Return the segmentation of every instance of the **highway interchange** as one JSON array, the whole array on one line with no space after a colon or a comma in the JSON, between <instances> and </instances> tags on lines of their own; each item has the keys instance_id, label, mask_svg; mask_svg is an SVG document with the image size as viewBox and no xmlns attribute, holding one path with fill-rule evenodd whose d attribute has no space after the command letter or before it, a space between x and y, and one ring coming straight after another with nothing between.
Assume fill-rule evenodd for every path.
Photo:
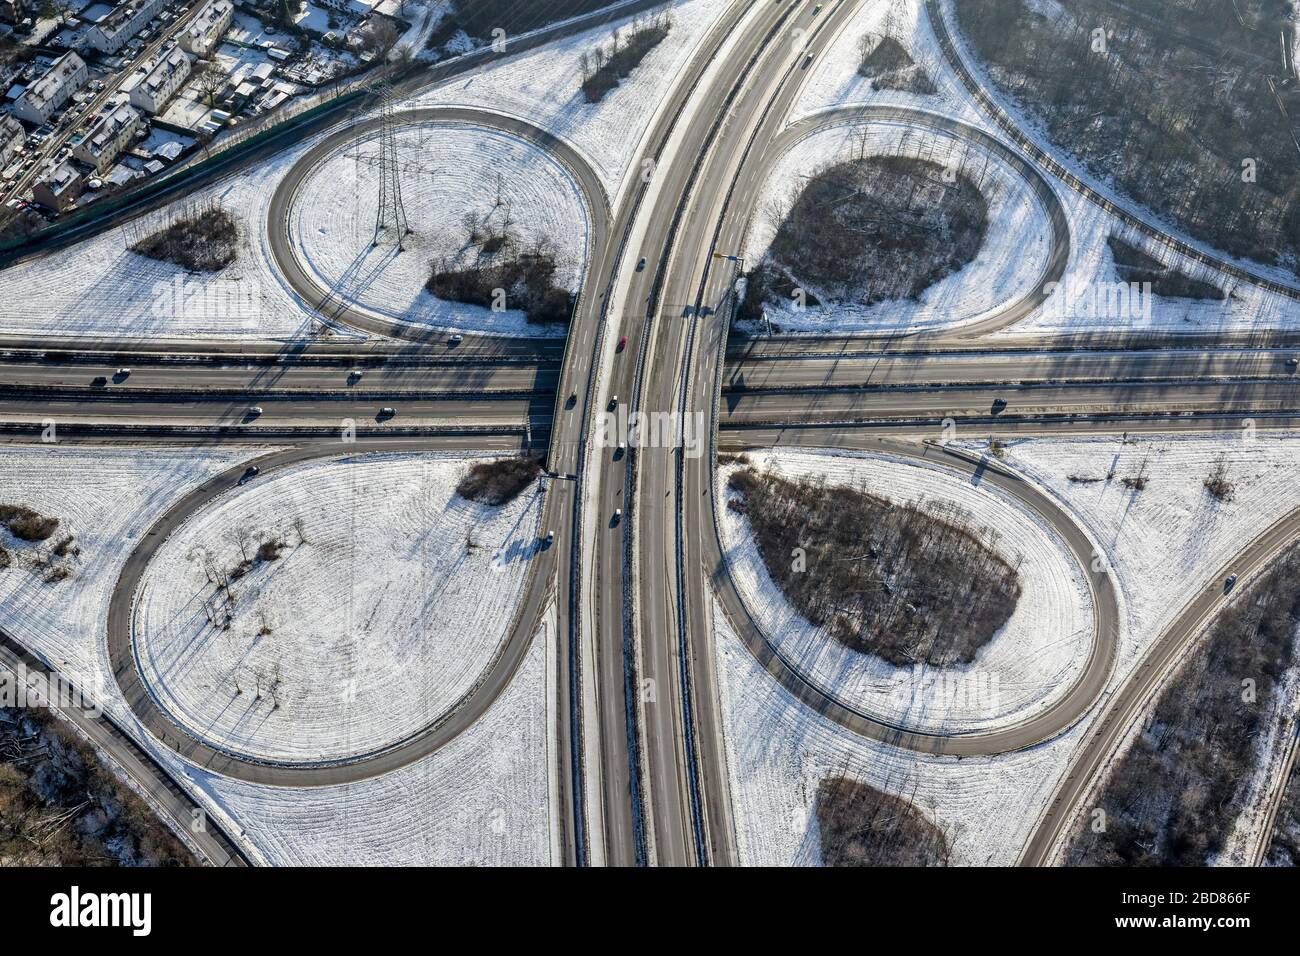
<instances>
[{"instance_id":1,"label":"highway interchange","mask_svg":"<svg viewBox=\"0 0 1300 956\"><path fill-rule=\"evenodd\" d=\"M274 257L286 282L328 320L372 335L314 342L300 348L215 342L0 340L0 437L29 442L54 420L61 442L225 442L285 446L259 460L264 471L317 457L388 448L546 451L545 525L556 537L533 563L526 595L500 651L468 695L434 724L382 751L328 764L279 764L253 760L192 736L161 711L144 685L132 656L131 602L141 574L169 529L243 478L244 465L189 491L144 533L115 586L106 637L116 678L129 707L154 737L200 767L269 785L314 786L366 778L427 755L474 722L509 682L552 600L558 619L560 822L565 862L580 865L724 865L738 863L713 654L713 591L737 634L773 678L804 703L862 736L931 754L995 754L1039 744L1093 715L1093 727L1030 836L1021 862L1046 865L1123 737L1224 602L1220 575L1203 582L1132 674L1103 697L1113 675L1119 615L1109 572L1087 572L1096 618L1089 662L1075 685L1035 719L977 735L924 735L858 710L798 672L752 621L722 559L714 473L717 452L784 445L891 451L989 481L1045 518L1085 568L1094 545L1064 507L1003 464L939 446L940 426L949 419L973 434L1022 435L1237 430L1245 417L1268 429L1298 426L1295 336L1136 335L986 338L1030 314L1069 264L1070 234L1056 189L1075 189L1182 252L1212 259L1097 195L1026 141L990 99L978 100L1013 145L963 124L917 110L842 107L790 126L789 118L809 71L867 0L752 2L731 3L672 83L640 143L653 174L632 176L612 198L574 148L530 124L480 110L432 108L398 114L399 122L473 124L515 135L546 149L570 170L586 197L593 243L565 343L465 335L462 343L376 315L323 288L294 258L288 223L296 192L317 162L372 129L351 124L330 133L287 174L267 212ZM748 339L728 335L735 267L723 257L739 250L761 187L776 160L818 129L872 122L906 123L976 142L1017 170L1048 210L1053 249L1032 290L974 324L914 334ZM615 395L634 409L705 415L708 453L694 459L673 448L635 447L618 456L594 441L595 421ZM1244 581L1300 535L1300 511L1262 533L1231 565ZM1234 264L1212 260L1223 273L1300 298L1300 293ZM975 82L940 23L935 26L956 74ZM160 768L137 763L132 774L157 787ZM344 420L355 425L355 444L339 442Z\"/></svg>"}]
</instances>

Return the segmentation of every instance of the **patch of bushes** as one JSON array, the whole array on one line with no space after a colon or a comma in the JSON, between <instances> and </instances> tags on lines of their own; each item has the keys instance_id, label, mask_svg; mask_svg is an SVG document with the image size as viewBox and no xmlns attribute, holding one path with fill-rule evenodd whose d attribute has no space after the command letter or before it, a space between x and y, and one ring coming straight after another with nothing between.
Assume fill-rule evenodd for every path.
<instances>
[{"instance_id":1,"label":"patch of bushes","mask_svg":"<svg viewBox=\"0 0 1300 956\"><path fill-rule=\"evenodd\" d=\"M1202 644L1188 658L1164 692L1135 741L1109 777L1097 805L1104 813L1104 832L1094 832L1092 814L1080 822L1067 851L1067 865L1128 866L1203 866L1213 862L1245 804L1255 767L1263 757L1256 745L1270 720L1276 719L1278 683L1293 661L1296 630L1300 623L1300 546L1293 546L1276 560L1270 569L1220 613Z\"/></svg>"},{"instance_id":2,"label":"patch of bushes","mask_svg":"<svg viewBox=\"0 0 1300 956\"><path fill-rule=\"evenodd\" d=\"M1016 571L965 526L970 518L951 508L900 505L858 490L806 480L792 480L748 467L732 472L727 487L741 497L728 502L728 507L746 514L766 569L788 600L805 618L853 650L876 655L900 667L923 662L937 667L970 662L1010 617L1022 592ZM993 532L980 528L984 538Z\"/></svg>"},{"instance_id":3,"label":"patch of bushes","mask_svg":"<svg viewBox=\"0 0 1300 956\"><path fill-rule=\"evenodd\" d=\"M976 186L964 174L925 160L894 156L861 158L830 165L809 178L778 227L767 256L776 275L764 277L760 271L754 296L782 291L782 273L798 287L815 290L819 299L870 305L880 301L918 297L928 287L965 266L977 254L987 228L987 203Z\"/></svg>"},{"instance_id":4,"label":"patch of bushes","mask_svg":"<svg viewBox=\"0 0 1300 956\"><path fill-rule=\"evenodd\" d=\"M521 251L508 247L504 253L487 262L465 268L451 268L444 262L436 264L425 288L440 299L491 308L504 304L505 308L523 310L529 323L546 324L567 324L571 314L571 297L569 292L555 284L557 265L554 253L546 244L540 243L530 249Z\"/></svg>"},{"instance_id":5,"label":"patch of bushes","mask_svg":"<svg viewBox=\"0 0 1300 956\"><path fill-rule=\"evenodd\" d=\"M819 783L815 803L823 863L832 867L918 866L948 866L949 850L943 833L909 802L860 782L841 777L824 779Z\"/></svg>"},{"instance_id":6,"label":"patch of bushes","mask_svg":"<svg viewBox=\"0 0 1300 956\"><path fill-rule=\"evenodd\" d=\"M1150 282L1152 294L1168 297L1202 300L1222 300L1226 297L1223 290L1212 283L1195 279L1177 270L1166 266L1140 249L1112 235L1107 239L1119 278L1124 282L1139 283Z\"/></svg>"},{"instance_id":7,"label":"patch of bushes","mask_svg":"<svg viewBox=\"0 0 1300 956\"><path fill-rule=\"evenodd\" d=\"M224 268L236 259L238 248L238 228L234 219L221 207L212 207L192 216L179 220L130 247L133 252L158 260L170 262L194 271L214 272Z\"/></svg>"},{"instance_id":8,"label":"patch of bushes","mask_svg":"<svg viewBox=\"0 0 1300 956\"><path fill-rule=\"evenodd\" d=\"M457 485L457 492L465 499L494 506L500 506L512 501L528 487L542 470L541 460L533 456L518 456L474 464Z\"/></svg>"},{"instance_id":9,"label":"patch of bushes","mask_svg":"<svg viewBox=\"0 0 1300 956\"><path fill-rule=\"evenodd\" d=\"M587 102L592 103L600 101L637 67L650 52L667 38L672 27L672 18L668 13L661 12L650 16L639 17L634 20L627 35L618 30L614 32L611 49L607 50L602 46L583 54L580 63L582 78L581 89Z\"/></svg>"},{"instance_id":10,"label":"patch of bushes","mask_svg":"<svg viewBox=\"0 0 1300 956\"><path fill-rule=\"evenodd\" d=\"M891 89L931 96L936 92L936 87L927 74L913 59L906 49L893 37L868 34L861 39L859 46L860 63L857 72L862 76L871 80L873 87L879 90Z\"/></svg>"},{"instance_id":11,"label":"patch of bushes","mask_svg":"<svg viewBox=\"0 0 1300 956\"><path fill-rule=\"evenodd\" d=\"M4 524L15 538L28 542L44 541L51 537L59 527L59 519L41 515L32 509L22 506L0 504L0 524Z\"/></svg>"}]
</instances>

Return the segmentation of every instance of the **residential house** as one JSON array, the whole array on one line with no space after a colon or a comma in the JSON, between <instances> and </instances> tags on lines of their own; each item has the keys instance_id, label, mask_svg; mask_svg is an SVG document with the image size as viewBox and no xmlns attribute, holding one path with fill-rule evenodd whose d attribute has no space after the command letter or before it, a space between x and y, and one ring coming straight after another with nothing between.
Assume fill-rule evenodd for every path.
<instances>
[{"instance_id":1,"label":"residential house","mask_svg":"<svg viewBox=\"0 0 1300 956\"><path fill-rule=\"evenodd\" d=\"M191 72L192 62L190 56L178 46L174 45L167 49L150 70L130 90L129 101L132 105L151 114L158 113L185 82Z\"/></svg>"},{"instance_id":2,"label":"residential house","mask_svg":"<svg viewBox=\"0 0 1300 956\"><path fill-rule=\"evenodd\" d=\"M81 142L73 150L73 157L92 167L101 175L110 168L143 124L143 117L140 111L128 104L122 104L103 114Z\"/></svg>"},{"instance_id":3,"label":"residential house","mask_svg":"<svg viewBox=\"0 0 1300 956\"><path fill-rule=\"evenodd\" d=\"M74 52L69 51L56 59L39 79L32 83L14 103L12 112L19 118L36 125L44 124L89 78L88 68L83 60Z\"/></svg>"}]
</instances>

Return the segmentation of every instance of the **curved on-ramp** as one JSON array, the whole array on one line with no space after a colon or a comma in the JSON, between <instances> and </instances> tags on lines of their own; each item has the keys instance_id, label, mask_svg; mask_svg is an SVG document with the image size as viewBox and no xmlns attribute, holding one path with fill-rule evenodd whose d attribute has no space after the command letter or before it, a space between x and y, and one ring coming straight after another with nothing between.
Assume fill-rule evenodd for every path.
<instances>
[{"instance_id":1,"label":"curved on-ramp","mask_svg":"<svg viewBox=\"0 0 1300 956\"><path fill-rule=\"evenodd\" d=\"M290 217L303 182L321 164L353 142L380 129L386 121L396 126L439 124L467 125L491 130L525 141L549 153L572 177L583 196L591 224L593 240L588 251L588 268L608 240L610 225L609 201L602 184L588 162L568 142L522 119L471 107L431 107L394 112L390 117L376 116L330 134L306 152L277 185L268 208L267 233L273 262L290 289L321 316L368 333L424 343L445 334L442 327L387 318L348 302L337 290L326 287L300 259L293 245Z\"/></svg>"},{"instance_id":2,"label":"curved on-ramp","mask_svg":"<svg viewBox=\"0 0 1300 956\"><path fill-rule=\"evenodd\" d=\"M715 530L706 536L706 565L714 569L713 579L719 600L735 632L756 660L792 695L827 718L860 736L922 753L955 756L988 756L1026 748L1054 738L1071 727L1095 705L1110 679L1117 655L1120 612L1114 582L1106 567L1096 570L1093 542L1060 504L1030 481L991 460L934 444L923 445L850 434L835 446L881 451L943 467L997 486L1040 517L1058 533L1083 570L1093 602L1093 637L1084 670L1065 693L1037 716L993 729L945 734L918 730L860 709L811 679L772 641L750 613L734 581L724 554L714 494L706 495Z\"/></svg>"},{"instance_id":3,"label":"curved on-ramp","mask_svg":"<svg viewBox=\"0 0 1300 956\"><path fill-rule=\"evenodd\" d=\"M405 442L320 443L277 451L243 462L201 484L180 498L149 528L128 557L112 592L107 627L107 642L111 672L131 711L152 736L187 760L208 771L252 783L290 787L317 787L360 781L404 767L440 749L481 717L509 684L531 644L546 605L555 552L552 548L538 551L528 571L521 599L508 633L473 686L435 720L403 738L378 749L336 760L317 762L258 759L225 750L199 739L173 719L155 698L142 675L136 658L133 627L135 597L145 570L169 535L190 517L221 494L237 487L250 465L256 465L262 473L315 459L372 452L458 450L475 447L473 438L448 436ZM548 512L552 496L548 495L544 507Z\"/></svg>"}]
</instances>

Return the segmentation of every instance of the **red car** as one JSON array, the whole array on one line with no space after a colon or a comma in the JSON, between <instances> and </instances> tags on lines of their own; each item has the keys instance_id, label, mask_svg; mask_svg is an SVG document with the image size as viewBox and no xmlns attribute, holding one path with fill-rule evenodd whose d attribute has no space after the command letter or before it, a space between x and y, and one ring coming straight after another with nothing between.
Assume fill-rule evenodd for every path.
<instances>
[{"instance_id":1,"label":"red car","mask_svg":"<svg viewBox=\"0 0 1300 956\"><path fill-rule=\"evenodd\" d=\"M627 344L627 336L622 336L619 340L616 348L616 352L622 352Z\"/></svg>"}]
</instances>

